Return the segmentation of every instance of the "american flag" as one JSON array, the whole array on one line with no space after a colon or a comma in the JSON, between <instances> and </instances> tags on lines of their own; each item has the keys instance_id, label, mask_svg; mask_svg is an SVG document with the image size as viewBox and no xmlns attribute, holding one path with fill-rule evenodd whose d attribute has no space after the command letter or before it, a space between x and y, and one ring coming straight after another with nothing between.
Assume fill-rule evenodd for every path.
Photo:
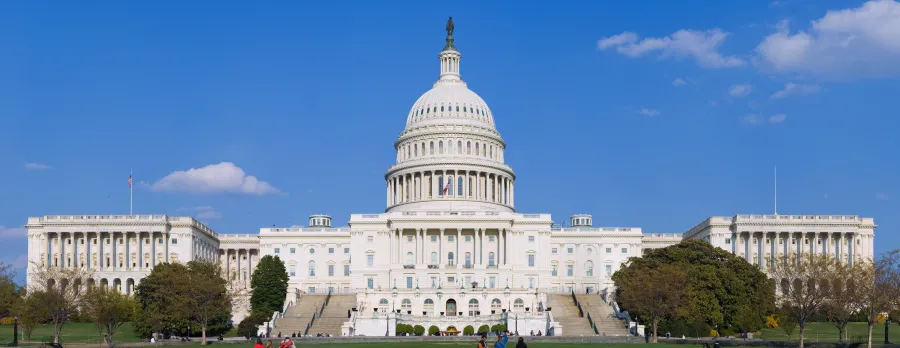
<instances>
[{"instance_id":1,"label":"american flag","mask_svg":"<svg viewBox=\"0 0 900 348\"><path fill-rule=\"evenodd\" d=\"M451 183L448 179L446 186L445 184L445 186L443 190L443 194L446 194L449 189L450 189Z\"/></svg>"},{"instance_id":2,"label":"american flag","mask_svg":"<svg viewBox=\"0 0 900 348\"><path fill-rule=\"evenodd\" d=\"M132 187L132 177L133 176L129 175L128 182L128 186L131 187Z\"/></svg>"}]
</instances>

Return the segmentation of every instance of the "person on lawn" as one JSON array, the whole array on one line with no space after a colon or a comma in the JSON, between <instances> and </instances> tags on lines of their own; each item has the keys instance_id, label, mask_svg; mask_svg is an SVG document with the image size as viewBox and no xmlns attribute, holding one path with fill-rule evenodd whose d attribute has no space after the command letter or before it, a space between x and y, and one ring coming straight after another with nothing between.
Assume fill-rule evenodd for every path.
<instances>
[{"instance_id":1,"label":"person on lawn","mask_svg":"<svg viewBox=\"0 0 900 348\"><path fill-rule=\"evenodd\" d=\"M484 334L482 334L478 343L478 344L477 348L488 348L486 345L486 335Z\"/></svg>"},{"instance_id":2,"label":"person on lawn","mask_svg":"<svg viewBox=\"0 0 900 348\"><path fill-rule=\"evenodd\" d=\"M499 335L498 336L497 340L494 345L494 348L505 348L509 338L508 335L508 331L504 331Z\"/></svg>"}]
</instances>

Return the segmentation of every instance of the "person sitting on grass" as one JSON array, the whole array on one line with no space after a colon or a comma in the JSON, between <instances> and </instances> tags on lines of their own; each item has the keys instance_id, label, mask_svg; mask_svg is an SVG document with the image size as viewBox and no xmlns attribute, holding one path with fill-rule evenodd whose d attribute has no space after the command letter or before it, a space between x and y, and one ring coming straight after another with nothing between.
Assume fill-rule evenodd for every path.
<instances>
[{"instance_id":1,"label":"person sitting on grass","mask_svg":"<svg viewBox=\"0 0 900 348\"><path fill-rule=\"evenodd\" d=\"M527 346L523 337L519 336L518 341L515 348L527 348Z\"/></svg>"}]
</instances>

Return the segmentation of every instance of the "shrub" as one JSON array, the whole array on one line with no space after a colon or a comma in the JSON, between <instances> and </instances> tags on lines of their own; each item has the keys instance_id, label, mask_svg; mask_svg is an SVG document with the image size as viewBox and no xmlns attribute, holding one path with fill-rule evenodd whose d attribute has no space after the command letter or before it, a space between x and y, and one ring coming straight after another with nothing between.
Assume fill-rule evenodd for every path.
<instances>
[{"instance_id":1,"label":"shrub","mask_svg":"<svg viewBox=\"0 0 900 348\"><path fill-rule=\"evenodd\" d=\"M14 322L14 318L12 317L6 317L1 319L0 320L0 325L12 325Z\"/></svg>"},{"instance_id":2,"label":"shrub","mask_svg":"<svg viewBox=\"0 0 900 348\"><path fill-rule=\"evenodd\" d=\"M422 336L425 332L425 328L421 325L415 325L413 328L413 333L417 336Z\"/></svg>"},{"instance_id":3,"label":"shrub","mask_svg":"<svg viewBox=\"0 0 900 348\"><path fill-rule=\"evenodd\" d=\"M777 314L772 314L766 317L766 322L765 324L767 328L778 328L778 323L779 319Z\"/></svg>"},{"instance_id":4,"label":"shrub","mask_svg":"<svg viewBox=\"0 0 900 348\"><path fill-rule=\"evenodd\" d=\"M428 334L432 336L439 336L440 334L440 329L436 326L433 325L428 328Z\"/></svg>"},{"instance_id":5,"label":"shrub","mask_svg":"<svg viewBox=\"0 0 900 348\"><path fill-rule=\"evenodd\" d=\"M268 318L264 314L260 313L254 313L249 316L244 318L238 325L238 329L237 332L240 336L248 338L251 337L256 337L258 333L258 326L266 322Z\"/></svg>"},{"instance_id":6,"label":"shrub","mask_svg":"<svg viewBox=\"0 0 900 348\"><path fill-rule=\"evenodd\" d=\"M490 331L490 327L487 325L480 325L478 329L478 333L486 333Z\"/></svg>"},{"instance_id":7,"label":"shrub","mask_svg":"<svg viewBox=\"0 0 900 348\"><path fill-rule=\"evenodd\" d=\"M474 327L470 325L466 326L465 326L463 330L463 335L469 336L474 335Z\"/></svg>"}]
</instances>

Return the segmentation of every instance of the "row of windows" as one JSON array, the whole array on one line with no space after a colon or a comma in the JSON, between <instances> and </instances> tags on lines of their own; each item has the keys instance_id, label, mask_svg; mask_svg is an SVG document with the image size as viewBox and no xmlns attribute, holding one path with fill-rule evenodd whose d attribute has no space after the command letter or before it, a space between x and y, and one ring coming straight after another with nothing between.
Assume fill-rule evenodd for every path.
<instances>
[{"instance_id":1,"label":"row of windows","mask_svg":"<svg viewBox=\"0 0 900 348\"><path fill-rule=\"evenodd\" d=\"M329 246L328 250L328 254L334 254L335 252L335 248ZM344 254L349 254L350 252L350 247L346 247L342 249ZM277 247L273 249L275 254L280 254L281 248ZM289 253L292 254L296 254L296 248L289 248ZM309 250L309 254L315 254L315 250L314 248L310 248Z\"/></svg>"},{"instance_id":2,"label":"row of windows","mask_svg":"<svg viewBox=\"0 0 900 348\"><path fill-rule=\"evenodd\" d=\"M590 261L585 262L585 276L593 276L594 274L593 270L594 264ZM574 265L566 265L566 276L574 276ZM605 265L605 272L607 277L612 276L612 265ZM558 265L554 264L552 266L552 271L551 276L558 276Z\"/></svg>"},{"instance_id":3,"label":"row of windows","mask_svg":"<svg viewBox=\"0 0 900 348\"><path fill-rule=\"evenodd\" d=\"M316 270L317 270L315 261L310 261L308 265L308 276L312 277L316 276ZM327 267L327 276L335 276L335 265L329 264ZM296 276L296 266L290 265L288 268L288 276ZM343 270L344 276L350 276L350 265L343 265Z\"/></svg>"},{"instance_id":4,"label":"row of windows","mask_svg":"<svg viewBox=\"0 0 900 348\"><path fill-rule=\"evenodd\" d=\"M456 141L455 152L453 146L453 142L448 140L446 144L447 148L446 154L452 154L456 152L456 154L462 155L465 148L465 155L474 155L499 160L501 155L501 149L499 145L474 142L474 153L471 141L466 141L464 149L462 140ZM398 152L402 160L407 160L415 157L428 155L445 154L444 145L444 140L437 141L437 149L434 141L430 141L426 152L426 143L422 141L421 145L417 143L411 145L402 145Z\"/></svg>"},{"instance_id":5,"label":"row of windows","mask_svg":"<svg viewBox=\"0 0 900 348\"><path fill-rule=\"evenodd\" d=\"M459 105L456 105L454 109L454 107L441 105L440 107L436 106L423 108L416 110L413 113L414 116L425 116L429 115L433 112L434 113L447 111L452 113L455 109L455 112L472 113L481 116L486 116L489 114L485 110L478 108L463 105L461 109Z\"/></svg>"},{"instance_id":6,"label":"row of windows","mask_svg":"<svg viewBox=\"0 0 900 348\"><path fill-rule=\"evenodd\" d=\"M117 238L119 246L124 244L124 239L120 238ZM66 241L67 246L72 244L72 238L68 238ZM169 239L173 245L178 243L176 238ZM96 245L98 240L95 238L91 240L91 244ZM144 244L146 245L150 244L150 239L144 239ZM108 245L110 244L110 238L105 238L105 244ZM79 239L79 244L84 246L84 239ZM136 240L134 238L130 238L129 241L131 243L135 243ZM163 244L163 239L157 239L159 244Z\"/></svg>"},{"instance_id":7,"label":"row of windows","mask_svg":"<svg viewBox=\"0 0 900 348\"><path fill-rule=\"evenodd\" d=\"M568 247L567 249L566 247L567 253L568 254L574 254L574 248L570 247ZM622 254L627 254L628 252L628 247L624 247L620 249ZM608 247L604 249L607 254L612 254L612 249L614 248ZM558 248L555 247L551 249L553 255L554 254L558 254ZM586 251L589 255L593 253L593 249L591 248L587 248Z\"/></svg>"},{"instance_id":8,"label":"row of windows","mask_svg":"<svg viewBox=\"0 0 900 348\"><path fill-rule=\"evenodd\" d=\"M778 237L778 244L783 246L784 239ZM725 244L731 244L731 238L725 238ZM804 244L809 245L811 239L804 239ZM791 242L792 245L796 245L797 239L792 239ZM756 246L758 239L753 239L752 244ZM771 244L771 239L766 239L766 245ZM844 244L849 245L850 241L845 239ZM817 243L818 245L822 245L822 241L820 238ZM744 239L739 239L740 244L744 244ZM860 244L860 240L857 238L857 244Z\"/></svg>"},{"instance_id":9,"label":"row of windows","mask_svg":"<svg viewBox=\"0 0 900 348\"><path fill-rule=\"evenodd\" d=\"M468 301L469 316L476 315L480 308L480 304L478 300L473 298ZM424 300L422 309L432 315L435 309L435 302L429 298ZM410 311L412 308L412 300L408 299L403 299L401 302L401 309L404 311ZM502 306L501 300L496 298L491 301L490 309L496 311L500 311ZM524 300L518 298L513 303L513 309L520 310L524 309ZM386 298L379 301L379 307L384 311L388 310L389 302Z\"/></svg>"},{"instance_id":10,"label":"row of windows","mask_svg":"<svg viewBox=\"0 0 900 348\"><path fill-rule=\"evenodd\" d=\"M496 258L494 252L490 252L488 256L488 266L494 266L497 264L495 262ZM466 267L471 266L471 256L472 256L470 252L466 252L464 255L464 263ZM411 252L407 252L407 262L406 264L410 266L414 265L414 254ZM438 256L437 252L431 252L431 265L438 265ZM449 252L447 258L449 264L454 264L455 256L454 252ZM373 266L370 263L369 266Z\"/></svg>"}]
</instances>

